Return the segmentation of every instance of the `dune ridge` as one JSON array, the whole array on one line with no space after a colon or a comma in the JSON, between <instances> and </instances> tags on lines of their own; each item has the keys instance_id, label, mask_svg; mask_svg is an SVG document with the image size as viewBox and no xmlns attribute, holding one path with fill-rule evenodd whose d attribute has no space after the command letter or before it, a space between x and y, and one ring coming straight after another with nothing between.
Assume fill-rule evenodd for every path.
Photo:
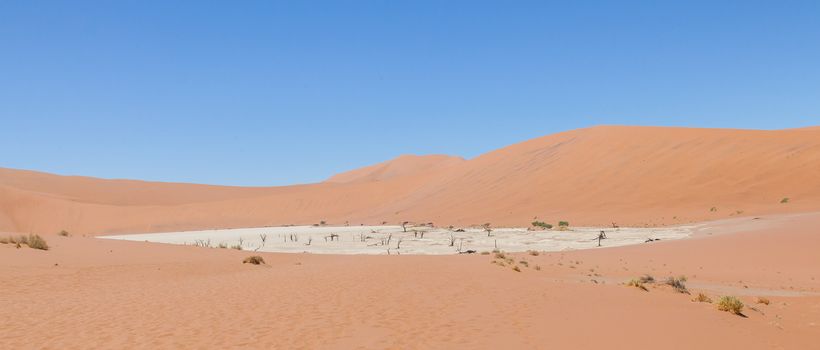
<instances>
[{"instance_id":1,"label":"dune ridge","mask_svg":"<svg viewBox=\"0 0 820 350\"><path fill-rule=\"evenodd\" d=\"M737 216L820 211L820 129L777 130L773 131L658 127L601 126L558 133L522 142L467 160L448 156L406 157L330 177L326 182L306 185L249 188L71 177L0 168L0 231L51 233L64 229L89 234L146 232L314 223L324 220L331 224L378 224L382 222L432 222L439 226L489 223L508 226L526 226L535 218L555 223L566 219L574 225L669 225Z\"/></svg>"}]
</instances>

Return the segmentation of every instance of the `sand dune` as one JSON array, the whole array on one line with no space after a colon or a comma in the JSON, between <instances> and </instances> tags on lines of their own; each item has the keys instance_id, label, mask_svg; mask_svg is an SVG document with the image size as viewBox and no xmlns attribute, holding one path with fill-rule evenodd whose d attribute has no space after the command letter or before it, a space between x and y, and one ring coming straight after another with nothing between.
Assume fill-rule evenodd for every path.
<instances>
[{"instance_id":1,"label":"sand dune","mask_svg":"<svg viewBox=\"0 0 820 350\"><path fill-rule=\"evenodd\" d=\"M324 219L330 223L375 224L409 221L432 222L440 226L491 223L501 226L524 227L535 218L553 223L566 219L574 225L608 225L614 222L622 225L645 226L677 224L730 217L820 210L820 130L806 129L776 131L604 126L558 133L506 147L469 160L447 157L407 157L335 176L324 183L286 187L249 188L68 177L8 169L0 171L0 230L49 233L64 229L85 234L173 231L212 228L253 227L287 224L312 224Z\"/></svg>"},{"instance_id":2,"label":"sand dune","mask_svg":"<svg viewBox=\"0 0 820 350\"><path fill-rule=\"evenodd\" d=\"M407 155L403 155L392 160L358 169L353 170L335 175L325 181L331 183L344 183L381 181L404 176L410 176L418 173L461 164L465 161L463 158L444 155L429 155L425 156Z\"/></svg>"}]
</instances>

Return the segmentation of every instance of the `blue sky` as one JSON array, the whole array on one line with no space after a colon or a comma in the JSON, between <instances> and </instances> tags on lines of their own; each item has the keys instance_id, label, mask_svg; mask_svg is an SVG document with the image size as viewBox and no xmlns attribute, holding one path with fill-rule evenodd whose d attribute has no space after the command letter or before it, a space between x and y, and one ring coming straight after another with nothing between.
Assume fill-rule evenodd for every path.
<instances>
[{"instance_id":1,"label":"blue sky","mask_svg":"<svg viewBox=\"0 0 820 350\"><path fill-rule=\"evenodd\" d=\"M554 1L281 1L0 1L0 166L99 177L242 185L279 185L319 181L335 173L406 154L443 153L470 157L520 141L560 131L600 124L661 125L779 129L820 124L820 1L756 1Z\"/></svg>"}]
</instances>

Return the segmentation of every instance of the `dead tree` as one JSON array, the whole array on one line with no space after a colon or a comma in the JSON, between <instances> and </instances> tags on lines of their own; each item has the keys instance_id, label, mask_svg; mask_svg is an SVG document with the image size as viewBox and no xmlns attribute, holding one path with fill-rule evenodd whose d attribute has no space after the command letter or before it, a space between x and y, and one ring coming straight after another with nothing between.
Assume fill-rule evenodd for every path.
<instances>
[{"instance_id":1,"label":"dead tree","mask_svg":"<svg viewBox=\"0 0 820 350\"><path fill-rule=\"evenodd\" d=\"M407 233L406 225L410 223L408 221L404 221L403 223L402 221L401 227L403 228L403 232Z\"/></svg>"},{"instance_id":2,"label":"dead tree","mask_svg":"<svg viewBox=\"0 0 820 350\"><path fill-rule=\"evenodd\" d=\"M449 246L452 247L454 246L455 238L454 234L451 233L450 235L449 242Z\"/></svg>"},{"instance_id":3,"label":"dead tree","mask_svg":"<svg viewBox=\"0 0 820 350\"><path fill-rule=\"evenodd\" d=\"M487 232L487 237L491 237L492 230L491 225L490 223L484 223L486 224L482 225L483 229Z\"/></svg>"}]
</instances>

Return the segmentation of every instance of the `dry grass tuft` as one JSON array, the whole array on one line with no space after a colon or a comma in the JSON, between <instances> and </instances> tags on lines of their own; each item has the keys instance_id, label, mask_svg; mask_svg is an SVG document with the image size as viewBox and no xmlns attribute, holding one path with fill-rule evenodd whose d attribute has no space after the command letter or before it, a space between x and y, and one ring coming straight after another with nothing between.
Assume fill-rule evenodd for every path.
<instances>
[{"instance_id":1,"label":"dry grass tuft","mask_svg":"<svg viewBox=\"0 0 820 350\"><path fill-rule=\"evenodd\" d=\"M689 294L690 294L685 284L687 278L684 276L677 277L679 278L671 277L667 278L667 279L664 283L672 287L676 291L680 293Z\"/></svg>"},{"instance_id":2,"label":"dry grass tuft","mask_svg":"<svg viewBox=\"0 0 820 350\"><path fill-rule=\"evenodd\" d=\"M61 230L58 234L60 236L66 237L70 236L69 232L65 230Z\"/></svg>"},{"instance_id":3,"label":"dry grass tuft","mask_svg":"<svg viewBox=\"0 0 820 350\"><path fill-rule=\"evenodd\" d=\"M698 302L712 303L712 300L708 296L703 293L699 293L693 300L693 301Z\"/></svg>"},{"instance_id":4,"label":"dry grass tuft","mask_svg":"<svg viewBox=\"0 0 820 350\"><path fill-rule=\"evenodd\" d=\"M541 252L533 250L529 250L527 253L532 256L539 256Z\"/></svg>"},{"instance_id":5,"label":"dry grass tuft","mask_svg":"<svg viewBox=\"0 0 820 350\"><path fill-rule=\"evenodd\" d=\"M638 278L638 281L642 283L650 283L650 284L655 282L655 280L653 276L647 274Z\"/></svg>"},{"instance_id":6,"label":"dry grass tuft","mask_svg":"<svg viewBox=\"0 0 820 350\"><path fill-rule=\"evenodd\" d=\"M761 304L768 305L770 304L770 300L764 297L758 297L756 301L756 303Z\"/></svg>"},{"instance_id":7,"label":"dry grass tuft","mask_svg":"<svg viewBox=\"0 0 820 350\"><path fill-rule=\"evenodd\" d=\"M47 243L41 236L34 234L29 234L28 236L22 235L16 237L12 236L9 236L0 240L0 243L5 244L15 244L17 248L21 248L23 244L26 245L30 248L35 249L46 250L50 249Z\"/></svg>"},{"instance_id":8,"label":"dry grass tuft","mask_svg":"<svg viewBox=\"0 0 820 350\"><path fill-rule=\"evenodd\" d=\"M627 285L628 286L630 286L635 287L648 292L648 290L644 284L645 283L643 283L636 279L632 279L634 280L629 281Z\"/></svg>"},{"instance_id":9,"label":"dry grass tuft","mask_svg":"<svg viewBox=\"0 0 820 350\"><path fill-rule=\"evenodd\" d=\"M722 296L717 303L718 310L730 312L736 315L742 315L742 312L744 305L739 299L733 296Z\"/></svg>"},{"instance_id":10,"label":"dry grass tuft","mask_svg":"<svg viewBox=\"0 0 820 350\"><path fill-rule=\"evenodd\" d=\"M483 251L479 254L484 255L488 255L491 253L488 251Z\"/></svg>"},{"instance_id":11,"label":"dry grass tuft","mask_svg":"<svg viewBox=\"0 0 820 350\"><path fill-rule=\"evenodd\" d=\"M519 266L515 265L517 266L515 266L511 269L517 272L521 272L521 268L520 270Z\"/></svg>"},{"instance_id":12,"label":"dry grass tuft","mask_svg":"<svg viewBox=\"0 0 820 350\"><path fill-rule=\"evenodd\" d=\"M540 271L541 269L540 265L536 265L534 268L536 271Z\"/></svg>"},{"instance_id":13,"label":"dry grass tuft","mask_svg":"<svg viewBox=\"0 0 820 350\"><path fill-rule=\"evenodd\" d=\"M260 256L249 256L243 260L243 264L246 263L248 263L256 265L265 264L265 263L264 259Z\"/></svg>"}]
</instances>

